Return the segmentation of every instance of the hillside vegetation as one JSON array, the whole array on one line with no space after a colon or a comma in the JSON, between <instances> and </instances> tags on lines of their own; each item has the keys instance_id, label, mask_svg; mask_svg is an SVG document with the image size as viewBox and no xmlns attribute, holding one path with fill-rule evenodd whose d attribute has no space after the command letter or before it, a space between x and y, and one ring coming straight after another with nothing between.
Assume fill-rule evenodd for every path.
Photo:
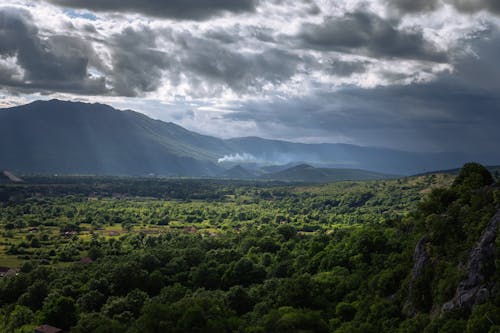
<instances>
[{"instance_id":1,"label":"hillside vegetation","mask_svg":"<svg viewBox=\"0 0 500 333\"><path fill-rule=\"evenodd\" d=\"M24 183L0 186L0 221L2 225L0 266L20 266L20 274L0 279L0 329L5 332L32 332L35 325L45 323L74 332L298 332L500 332L500 278L496 212L500 203L500 189L489 172L478 164L467 164L456 177L442 174L391 180L339 183L317 186L284 185L279 183L179 180L135 180L124 178L30 178Z\"/></svg>"}]
</instances>

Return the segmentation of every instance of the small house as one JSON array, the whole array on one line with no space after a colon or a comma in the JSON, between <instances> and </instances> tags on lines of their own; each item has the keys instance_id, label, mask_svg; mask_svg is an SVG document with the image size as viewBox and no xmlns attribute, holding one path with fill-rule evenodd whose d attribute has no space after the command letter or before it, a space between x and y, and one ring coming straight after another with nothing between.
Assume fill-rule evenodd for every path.
<instances>
[{"instance_id":1,"label":"small house","mask_svg":"<svg viewBox=\"0 0 500 333\"><path fill-rule=\"evenodd\" d=\"M80 261L83 264L89 264L93 262L93 261L90 257L86 256L88 257L82 257Z\"/></svg>"},{"instance_id":2,"label":"small house","mask_svg":"<svg viewBox=\"0 0 500 333\"><path fill-rule=\"evenodd\" d=\"M62 333L63 331L64 330L48 325L42 325L34 329L34 332L37 333Z\"/></svg>"},{"instance_id":3,"label":"small house","mask_svg":"<svg viewBox=\"0 0 500 333\"><path fill-rule=\"evenodd\" d=\"M15 268L4 267L0 267L0 278L11 276L14 276L18 274L19 273L19 269Z\"/></svg>"}]
</instances>

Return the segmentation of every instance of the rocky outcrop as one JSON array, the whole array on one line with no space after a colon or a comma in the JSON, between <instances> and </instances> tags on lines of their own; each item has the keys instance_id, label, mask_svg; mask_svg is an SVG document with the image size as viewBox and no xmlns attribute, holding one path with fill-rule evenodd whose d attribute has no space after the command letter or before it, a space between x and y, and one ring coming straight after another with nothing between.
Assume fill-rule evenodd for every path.
<instances>
[{"instance_id":1,"label":"rocky outcrop","mask_svg":"<svg viewBox=\"0 0 500 333\"><path fill-rule=\"evenodd\" d=\"M481 236L479 241L475 248L471 251L467 264L466 273L466 277L462 280L457 289L454 297L448 302L443 305L442 311L450 311L456 309L465 309L470 310L475 303L484 303L489 298L490 294L488 286L489 268L493 267L494 263L495 249L495 242L500 222L500 209L490 221L488 225Z\"/></svg>"},{"instance_id":2,"label":"rocky outcrop","mask_svg":"<svg viewBox=\"0 0 500 333\"><path fill-rule=\"evenodd\" d=\"M430 260L426 250L425 246L429 241L427 236L423 236L417 243L414 252L413 256L413 260L414 264L412 270L409 283L408 296L407 300L404 306L404 311L408 317L414 317L417 312L416 306L414 300L419 295L416 295L415 288L416 281L422 276L424 270L428 265Z\"/></svg>"}]
</instances>

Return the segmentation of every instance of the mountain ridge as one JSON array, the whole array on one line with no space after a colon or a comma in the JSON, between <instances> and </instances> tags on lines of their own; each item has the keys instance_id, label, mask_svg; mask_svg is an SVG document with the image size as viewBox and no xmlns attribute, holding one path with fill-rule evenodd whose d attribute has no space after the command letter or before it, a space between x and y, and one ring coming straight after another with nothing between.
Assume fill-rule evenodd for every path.
<instances>
[{"instance_id":1,"label":"mountain ridge","mask_svg":"<svg viewBox=\"0 0 500 333\"><path fill-rule=\"evenodd\" d=\"M263 179L281 180L285 181L290 180L308 182L315 182L322 183L342 181L367 180L376 180L387 179L391 177L390 175L378 173L357 169L333 168L316 168L310 165L304 163L287 169L264 175Z\"/></svg>"},{"instance_id":2,"label":"mountain ridge","mask_svg":"<svg viewBox=\"0 0 500 333\"><path fill-rule=\"evenodd\" d=\"M408 175L437 170L453 169L474 158L470 155L459 153L415 153L383 148L328 143L316 144L300 143L251 137L224 139L196 133L174 123L153 119L141 113L130 110L121 111L104 104L51 100L33 102L28 104L0 110L0 168L20 173L59 174L138 175L213 177L238 164L245 166L255 164L259 167L284 165L301 163L305 161L316 168L335 168L368 170L376 173Z\"/></svg>"}]
</instances>

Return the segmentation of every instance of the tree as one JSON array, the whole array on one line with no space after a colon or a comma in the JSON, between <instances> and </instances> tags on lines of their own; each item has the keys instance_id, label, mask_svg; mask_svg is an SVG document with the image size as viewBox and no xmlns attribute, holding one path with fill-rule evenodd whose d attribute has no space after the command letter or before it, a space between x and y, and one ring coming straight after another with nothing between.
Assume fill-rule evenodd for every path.
<instances>
[{"instance_id":1,"label":"tree","mask_svg":"<svg viewBox=\"0 0 500 333\"><path fill-rule=\"evenodd\" d=\"M22 327L24 325L32 323L34 316L33 312L27 307L19 305L16 306L9 316L7 328L7 333L14 332L18 328Z\"/></svg>"},{"instance_id":2,"label":"tree","mask_svg":"<svg viewBox=\"0 0 500 333\"><path fill-rule=\"evenodd\" d=\"M253 283L261 282L265 278L266 274L265 270L261 267L256 265L250 260L246 258L242 258L231 267L224 275L223 280L227 286L231 286L240 284L246 286L247 286Z\"/></svg>"},{"instance_id":3,"label":"tree","mask_svg":"<svg viewBox=\"0 0 500 333\"><path fill-rule=\"evenodd\" d=\"M337 304L336 309L336 315L342 319L344 321L350 321L355 318L354 317L356 313L356 309L352 304L345 302L341 302Z\"/></svg>"},{"instance_id":4,"label":"tree","mask_svg":"<svg viewBox=\"0 0 500 333\"><path fill-rule=\"evenodd\" d=\"M199 332L200 333L205 332L205 328L207 323L207 318L205 317L203 309L197 305L193 305L186 310L178 321L177 326L180 330L180 332L191 333Z\"/></svg>"},{"instance_id":5,"label":"tree","mask_svg":"<svg viewBox=\"0 0 500 333\"><path fill-rule=\"evenodd\" d=\"M46 298L48 291L46 283L43 281L37 281L28 287L27 292L22 295L19 299L19 303L29 307L33 310L37 310L42 307L44 299Z\"/></svg>"},{"instance_id":6,"label":"tree","mask_svg":"<svg viewBox=\"0 0 500 333\"><path fill-rule=\"evenodd\" d=\"M238 315L242 315L250 311L253 306L253 302L247 292L243 287L239 286L235 286L230 289L227 295L227 300L229 307L235 311Z\"/></svg>"},{"instance_id":7,"label":"tree","mask_svg":"<svg viewBox=\"0 0 500 333\"><path fill-rule=\"evenodd\" d=\"M329 331L327 325L318 312L316 312L306 309L301 310L290 307L283 307L276 310L273 310L263 318L265 331L267 333L299 333L303 332L318 333L326 333Z\"/></svg>"},{"instance_id":8,"label":"tree","mask_svg":"<svg viewBox=\"0 0 500 333\"><path fill-rule=\"evenodd\" d=\"M87 312L96 312L100 310L105 301L105 297L101 292L94 290L92 290L87 293L81 296L77 301L77 303L82 311Z\"/></svg>"},{"instance_id":9,"label":"tree","mask_svg":"<svg viewBox=\"0 0 500 333\"><path fill-rule=\"evenodd\" d=\"M71 332L76 333L86 333L90 332L97 333L122 333L125 331L125 327L118 322L110 319L100 314L96 313L82 315L76 326L72 328Z\"/></svg>"},{"instance_id":10,"label":"tree","mask_svg":"<svg viewBox=\"0 0 500 333\"><path fill-rule=\"evenodd\" d=\"M293 226L286 224L282 225L281 225L277 228L277 232L282 236L285 241L287 241L294 237L297 233L297 231Z\"/></svg>"},{"instance_id":11,"label":"tree","mask_svg":"<svg viewBox=\"0 0 500 333\"><path fill-rule=\"evenodd\" d=\"M42 310L43 316L43 321L53 326L61 328L67 330L76 323L77 319L76 307L73 299L69 297L63 296L56 296L52 295L44 305Z\"/></svg>"},{"instance_id":12,"label":"tree","mask_svg":"<svg viewBox=\"0 0 500 333\"><path fill-rule=\"evenodd\" d=\"M476 189L480 188L484 186L491 185L494 181L494 180L490 172L485 167L480 164L476 163L468 163L463 166L455 180L454 179L453 187L468 189Z\"/></svg>"}]
</instances>

